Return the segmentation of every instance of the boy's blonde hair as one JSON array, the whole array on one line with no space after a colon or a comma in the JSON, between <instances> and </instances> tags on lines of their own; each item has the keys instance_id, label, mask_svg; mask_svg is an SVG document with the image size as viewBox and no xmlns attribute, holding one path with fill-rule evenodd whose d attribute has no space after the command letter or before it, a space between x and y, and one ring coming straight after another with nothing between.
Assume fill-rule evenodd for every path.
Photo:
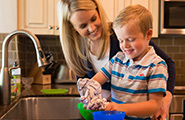
<instances>
[{"instance_id":1,"label":"boy's blonde hair","mask_svg":"<svg viewBox=\"0 0 185 120\"><path fill-rule=\"evenodd\" d=\"M116 28L120 28L126 24L131 20L136 20L136 22L144 36L145 36L148 30L151 29L152 29L152 24L153 20L151 12L144 7L138 4L134 5L131 5L120 11L120 12L116 18L113 23L113 27L114 29Z\"/></svg>"},{"instance_id":2,"label":"boy's blonde hair","mask_svg":"<svg viewBox=\"0 0 185 120\"><path fill-rule=\"evenodd\" d=\"M91 71L90 70L87 66L87 59L91 62L89 54L89 40L86 39L80 36L78 32L74 29L72 24L70 22L70 17L71 13L76 11L83 10L97 10L98 13L100 17L102 25L102 30L103 28L101 35L100 46L98 49L99 52L98 59L102 58L106 52L109 42L109 35L110 37L108 24L107 17L101 5L98 0L60 0L58 4L58 16L60 32L60 40L65 59L68 65L73 71L76 74L81 77L85 75L87 70Z\"/></svg>"}]
</instances>

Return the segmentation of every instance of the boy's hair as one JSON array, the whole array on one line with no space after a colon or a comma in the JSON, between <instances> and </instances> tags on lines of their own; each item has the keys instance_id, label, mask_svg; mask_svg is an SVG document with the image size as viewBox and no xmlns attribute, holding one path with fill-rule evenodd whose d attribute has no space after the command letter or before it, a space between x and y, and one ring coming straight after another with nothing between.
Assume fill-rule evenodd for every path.
<instances>
[{"instance_id":1,"label":"boy's hair","mask_svg":"<svg viewBox=\"0 0 185 120\"><path fill-rule=\"evenodd\" d=\"M138 22L136 22L144 36L145 36L147 31L150 29L152 29L152 24L153 20L151 12L144 7L138 4L134 5L131 5L120 11L120 12L116 18L113 23L113 28L120 28L126 24L131 20L135 20Z\"/></svg>"}]
</instances>

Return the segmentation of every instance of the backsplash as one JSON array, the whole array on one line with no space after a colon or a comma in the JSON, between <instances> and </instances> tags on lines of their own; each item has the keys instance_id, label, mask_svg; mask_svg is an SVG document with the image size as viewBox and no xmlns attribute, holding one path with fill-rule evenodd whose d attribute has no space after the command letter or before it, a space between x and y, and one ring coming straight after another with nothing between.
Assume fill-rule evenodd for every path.
<instances>
[{"instance_id":1,"label":"backsplash","mask_svg":"<svg viewBox=\"0 0 185 120\"><path fill-rule=\"evenodd\" d=\"M185 68L184 70L185 64L185 36L169 36L165 35L167 36L160 36L157 38L152 38L152 39L156 44L157 45L166 53L170 56L175 63L176 69L176 81L175 85L176 85L180 86L185 85Z\"/></svg>"},{"instance_id":2,"label":"backsplash","mask_svg":"<svg viewBox=\"0 0 185 120\"><path fill-rule=\"evenodd\" d=\"M22 74L22 76L27 76L31 69L37 61L35 49L34 45L32 41L32 40L27 37L23 36L18 36L16 40L12 40L12 41L9 46L9 50L8 53L9 55L8 60L9 58L8 66L11 67L13 66L13 62L16 60L19 64L21 68ZM37 36L40 42L42 50L46 53L51 52L53 56L53 60L62 64L66 64L65 61L60 43L59 38L59 36L52 36L42 35L38 36ZM0 62L2 58L2 43L4 39L7 34L0 34ZM14 46L18 45L17 46L17 47ZM1 68L1 64L0 66ZM20 52L17 52L18 51Z\"/></svg>"},{"instance_id":3,"label":"backsplash","mask_svg":"<svg viewBox=\"0 0 185 120\"><path fill-rule=\"evenodd\" d=\"M185 68L184 70L185 64L185 36L159 36L159 38L152 38L153 42L154 42L166 53L172 58L175 63L176 69L176 85L185 85ZM25 76L28 74L32 67L36 62L36 58L35 49L31 40L28 38L20 36L19 38L18 36L18 40L12 40L10 45L9 46L9 66L11 66L13 65L13 61L19 58L19 62L22 69L22 73L24 77ZM52 53L54 58L54 61L57 61L62 63L65 64L65 60L63 55L59 39L59 36L53 36L44 35L40 36L37 36L40 42L42 48L44 52L47 52L48 51ZM6 34L0 34L0 62L2 58L1 59L2 53L1 55L2 45L2 41L3 41ZM16 43L18 43L18 47L16 47ZM17 51L19 51L19 53L17 56Z\"/></svg>"},{"instance_id":4,"label":"backsplash","mask_svg":"<svg viewBox=\"0 0 185 120\"><path fill-rule=\"evenodd\" d=\"M17 53L18 49L18 46L16 37L12 39L9 44L8 49L8 59L9 63L8 61L9 67L12 67L13 66L13 62L18 60L19 59L18 56L18 51ZM2 65L2 44L4 39L7 35L8 34L0 33L0 68Z\"/></svg>"}]
</instances>

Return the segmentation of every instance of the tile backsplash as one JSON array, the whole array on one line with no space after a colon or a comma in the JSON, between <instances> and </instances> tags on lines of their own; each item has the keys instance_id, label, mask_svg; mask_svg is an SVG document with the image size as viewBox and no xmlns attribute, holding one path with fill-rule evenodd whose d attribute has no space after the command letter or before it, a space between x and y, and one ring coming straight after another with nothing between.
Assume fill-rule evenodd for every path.
<instances>
[{"instance_id":1,"label":"tile backsplash","mask_svg":"<svg viewBox=\"0 0 185 120\"><path fill-rule=\"evenodd\" d=\"M19 59L18 56L18 46L16 36L14 39L13 37L9 44L8 49L8 60L9 62L8 63L11 68L13 66L13 62L18 60ZM0 68L2 64L2 47L3 41L7 35L8 34L0 33Z\"/></svg>"},{"instance_id":2,"label":"tile backsplash","mask_svg":"<svg viewBox=\"0 0 185 120\"><path fill-rule=\"evenodd\" d=\"M182 86L180 85L185 85L185 68L184 70L185 64L185 36L177 36L173 35L175 36L169 35L171 36L164 35L166 36L162 35L164 36L160 36L157 38L152 38L152 39L156 44L157 45L166 53L170 56L175 63L176 69L176 81L175 85Z\"/></svg>"},{"instance_id":3,"label":"tile backsplash","mask_svg":"<svg viewBox=\"0 0 185 120\"><path fill-rule=\"evenodd\" d=\"M166 53L172 58L175 63L176 69L176 85L185 85L185 68L184 70L185 64L185 36L160 36L157 38L152 38L152 41L157 45ZM9 62L9 66L12 66L14 60L20 59L19 60L19 62L23 72L23 76L25 76L28 74L32 67L36 62L36 57L35 50L34 46L32 42L29 38L20 36L18 39L12 40L9 46L9 58L8 56ZM59 39L59 36L57 36L41 35L37 36L40 42L42 48L44 52L51 52L53 55L54 61L57 61L65 64L65 61L61 47ZM2 42L7 34L0 34L0 60L1 62L2 46Z\"/></svg>"},{"instance_id":4,"label":"tile backsplash","mask_svg":"<svg viewBox=\"0 0 185 120\"><path fill-rule=\"evenodd\" d=\"M13 66L13 62L17 60L21 68L22 74L22 76L27 76L30 71L34 65L37 61L35 49L34 45L31 39L27 37L23 36L18 36L17 39L13 40L12 39L10 45L9 43L8 58L8 66L11 67ZM37 36L40 42L41 47L44 53L46 53L51 52L51 53L53 56L53 60L62 64L66 64L65 61L60 43L59 38L59 36L52 36L42 35L38 36ZM0 56L2 56L2 43L4 39L7 34L0 34ZM2 57L0 57L0 62L2 59ZM0 66L1 68L1 63Z\"/></svg>"}]
</instances>

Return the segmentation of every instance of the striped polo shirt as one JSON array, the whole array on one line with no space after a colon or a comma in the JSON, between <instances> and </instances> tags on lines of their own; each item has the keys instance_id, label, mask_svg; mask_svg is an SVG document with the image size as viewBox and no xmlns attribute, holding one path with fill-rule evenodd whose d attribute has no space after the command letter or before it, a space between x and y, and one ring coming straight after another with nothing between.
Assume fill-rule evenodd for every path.
<instances>
[{"instance_id":1,"label":"striped polo shirt","mask_svg":"<svg viewBox=\"0 0 185 120\"><path fill-rule=\"evenodd\" d=\"M139 61L135 62L131 59L128 59L123 52L119 52L112 58L110 60L105 66L101 68L101 72L110 80L111 80L111 101L114 102L123 104L124 103L133 103L145 101L149 100L148 96L150 92L151 93L158 92L164 92L166 95L166 86L168 75L166 62L156 54L154 48L151 46L149 46L149 50L145 56Z\"/></svg>"}]
</instances>

